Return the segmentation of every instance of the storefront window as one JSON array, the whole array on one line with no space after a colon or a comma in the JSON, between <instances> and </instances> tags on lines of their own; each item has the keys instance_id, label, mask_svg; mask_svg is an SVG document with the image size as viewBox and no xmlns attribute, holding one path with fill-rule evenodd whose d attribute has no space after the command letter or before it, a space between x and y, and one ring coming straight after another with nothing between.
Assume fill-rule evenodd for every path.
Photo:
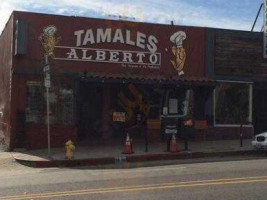
<instances>
[{"instance_id":1,"label":"storefront window","mask_svg":"<svg viewBox=\"0 0 267 200\"><path fill-rule=\"evenodd\" d=\"M246 124L250 122L251 120L251 94L250 90L252 90L252 87L247 83L238 83L222 82L216 87L215 92L215 123L224 125L231 124Z\"/></svg>"},{"instance_id":2,"label":"storefront window","mask_svg":"<svg viewBox=\"0 0 267 200\"><path fill-rule=\"evenodd\" d=\"M57 118L58 110L58 96L57 87L54 86L49 89L49 96L48 100L50 105L49 110L50 116L49 114L50 119L50 123L52 124L56 124L57 122L58 116ZM47 123L47 108L46 104L47 100L47 94L45 89L43 92L43 99L45 107L44 108L44 115L45 123Z\"/></svg>"},{"instance_id":3,"label":"storefront window","mask_svg":"<svg viewBox=\"0 0 267 200\"><path fill-rule=\"evenodd\" d=\"M49 91L50 114L50 123L53 124L59 124L68 125L73 124L73 118L74 110L73 112L74 107L73 96L73 89L71 84L64 82L60 82L62 83L55 82L52 86ZM46 123L47 121L46 106L46 94L45 89L43 95L45 104L44 102L45 107L44 110L45 110L44 114L45 118L44 118Z\"/></svg>"},{"instance_id":4,"label":"storefront window","mask_svg":"<svg viewBox=\"0 0 267 200\"><path fill-rule=\"evenodd\" d=\"M60 93L61 111L61 123L67 125L72 124L73 122L73 112L74 108L73 97L73 90L70 84L64 83L61 87L59 93Z\"/></svg>"},{"instance_id":5,"label":"storefront window","mask_svg":"<svg viewBox=\"0 0 267 200\"><path fill-rule=\"evenodd\" d=\"M191 114L192 100L192 92L191 90L181 89L178 89L174 90L167 90L164 97L165 101L163 104L166 110L165 112L167 112L164 114L181 116L188 115L190 112Z\"/></svg>"},{"instance_id":6,"label":"storefront window","mask_svg":"<svg viewBox=\"0 0 267 200\"><path fill-rule=\"evenodd\" d=\"M159 119L161 114L161 106L162 102L163 90L155 88L156 89L151 89L146 91L147 96L147 100L149 104L150 108L149 113L149 119Z\"/></svg>"},{"instance_id":7,"label":"storefront window","mask_svg":"<svg viewBox=\"0 0 267 200\"><path fill-rule=\"evenodd\" d=\"M185 92L185 96L181 106L182 107L181 111L182 109L182 115L186 117L192 118L193 116L193 106L194 108L193 102L194 104L193 99L193 90L191 89L187 89Z\"/></svg>"},{"instance_id":8,"label":"storefront window","mask_svg":"<svg viewBox=\"0 0 267 200\"><path fill-rule=\"evenodd\" d=\"M39 82L27 82L27 97L26 118L26 122L32 122L36 123L40 122L41 112L40 113L41 103L41 83Z\"/></svg>"},{"instance_id":9,"label":"storefront window","mask_svg":"<svg viewBox=\"0 0 267 200\"><path fill-rule=\"evenodd\" d=\"M49 90L50 118L50 124L61 124L68 125L73 124L74 116L74 104L73 89L72 84L64 82L59 83L55 82ZM47 121L47 109L46 105L47 99L46 89L42 86L41 82L37 82L29 81L27 84L27 97L26 118L26 122L39 123L41 122L46 123Z\"/></svg>"}]
</instances>

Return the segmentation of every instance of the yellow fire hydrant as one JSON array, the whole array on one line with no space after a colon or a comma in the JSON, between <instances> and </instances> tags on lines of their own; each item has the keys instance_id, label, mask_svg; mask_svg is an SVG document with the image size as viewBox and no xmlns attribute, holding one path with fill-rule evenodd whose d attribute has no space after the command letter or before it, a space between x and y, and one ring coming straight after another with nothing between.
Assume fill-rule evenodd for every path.
<instances>
[{"instance_id":1,"label":"yellow fire hydrant","mask_svg":"<svg viewBox=\"0 0 267 200\"><path fill-rule=\"evenodd\" d=\"M72 141L70 140L66 142L65 145L65 152L66 150L65 154L65 158L69 160L73 159L73 155L74 153L75 147Z\"/></svg>"}]
</instances>

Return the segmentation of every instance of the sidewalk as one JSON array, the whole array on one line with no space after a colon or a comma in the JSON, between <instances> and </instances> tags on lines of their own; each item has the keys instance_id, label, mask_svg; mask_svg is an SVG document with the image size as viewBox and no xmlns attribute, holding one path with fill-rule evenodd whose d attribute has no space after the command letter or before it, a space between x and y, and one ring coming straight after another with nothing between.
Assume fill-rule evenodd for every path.
<instances>
[{"instance_id":1,"label":"sidewalk","mask_svg":"<svg viewBox=\"0 0 267 200\"><path fill-rule=\"evenodd\" d=\"M145 147L143 143L133 144L134 154L122 154L123 148L123 144L120 145L111 143L102 145L80 146L76 147L73 160L65 160L65 156L64 147L60 148L51 148L51 159L48 158L47 153L47 149L35 150L18 150L11 153L17 162L34 167L61 167L92 165L101 165L112 164L120 162L130 162L153 161L161 160L184 159L201 158L215 156L244 155L256 153L251 146L251 140L243 140L243 147L240 147L239 140L225 140L223 141L199 141L189 142L188 151L183 151L184 147L183 142L179 142L179 146L180 152L174 153L166 152L166 143L157 143L149 144L148 148L148 152L144 152Z\"/></svg>"}]
</instances>

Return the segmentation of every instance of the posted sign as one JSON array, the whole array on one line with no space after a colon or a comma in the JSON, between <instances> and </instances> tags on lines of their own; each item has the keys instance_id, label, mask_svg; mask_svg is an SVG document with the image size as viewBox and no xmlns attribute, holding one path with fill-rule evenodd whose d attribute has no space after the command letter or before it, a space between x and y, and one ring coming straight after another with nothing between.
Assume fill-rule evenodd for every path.
<instances>
[{"instance_id":1,"label":"posted sign","mask_svg":"<svg viewBox=\"0 0 267 200\"><path fill-rule=\"evenodd\" d=\"M263 58L266 59L267 57L267 0L264 0L264 15L263 24L264 22L263 27Z\"/></svg>"},{"instance_id":2,"label":"posted sign","mask_svg":"<svg viewBox=\"0 0 267 200\"><path fill-rule=\"evenodd\" d=\"M113 121L116 122L125 122L126 120L126 113L124 112L113 112Z\"/></svg>"}]
</instances>

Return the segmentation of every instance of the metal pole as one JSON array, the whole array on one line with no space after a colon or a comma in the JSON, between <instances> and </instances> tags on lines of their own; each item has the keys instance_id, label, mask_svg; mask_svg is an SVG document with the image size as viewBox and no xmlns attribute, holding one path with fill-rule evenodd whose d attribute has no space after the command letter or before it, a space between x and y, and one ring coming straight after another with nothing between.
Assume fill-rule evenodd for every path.
<instances>
[{"instance_id":1,"label":"metal pole","mask_svg":"<svg viewBox=\"0 0 267 200\"><path fill-rule=\"evenodd\" d=\"M252 32L253 31L256 24L258 18L261 10L263 6L263 3L261 3L261 4L256 17L253 24L251 31Z\"/></svg>"},{"instance_id":2,"label":"metal pole","mask_svg":"<svg viewBox=\"0 0 267 200\"><path fill-rule=\"evenodd\" d=\"M242 129L243 123L241 123L240 128L240 147L243 147L243 134Z\"/></svg>"},{"instance_id":3,"label":"metal pole","mask_svg":"<svg viewBox=\"0 0 267 200\"><path fill-rule=\"evenodd\" d=\"M188 151L188 140L187 136L185 136L186 138L184 140L184 151Z\"/></svg>"},{"instance_id":4,"label":"metal pole","mask_svg":"<svg viewBox=\"0 0 267 200\"><path fill-rule=\"evenodd\" d=\"M49 159L51 157L50 148L50 118L49 113L50 113L49 98L49 89L47 86L46 88L47 104L47 123L48 139L48 155Z\"/></svg>"},{"instance_id":5,"label":"metal pole","mask_svg":"<svg viewBox=\"0 0 267 200\"><path fill-rule=\"evenodd\" d=\"M50 139L50 111L49 96L49 87L46 87L46 97L47 103L46 101L47 107L47 126L48 142L48 156L50 159L51 155ZM49 64L48 57L46 54L45 59L45 64L47 65Z\"/></svg>"}]
</instances>

